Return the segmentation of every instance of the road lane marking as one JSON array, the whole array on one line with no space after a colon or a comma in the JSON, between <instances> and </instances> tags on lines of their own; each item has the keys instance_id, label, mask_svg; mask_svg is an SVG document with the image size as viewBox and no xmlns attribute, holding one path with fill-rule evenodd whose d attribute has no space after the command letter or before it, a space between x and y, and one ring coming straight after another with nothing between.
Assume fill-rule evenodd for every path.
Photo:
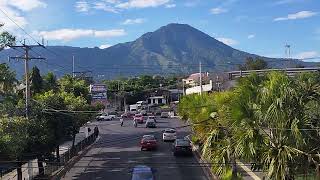
<instances>
[{"instance_id":1,"label":"road lane marking","mask_svg":"<svg viewBox=\"0 0 320 180\"><path fill-rule=\"evenodd\" d=\"M104 158L102 159L111 160L120 160L122 158L116 157L112 158Z\"/></svg>"}]
</instances>

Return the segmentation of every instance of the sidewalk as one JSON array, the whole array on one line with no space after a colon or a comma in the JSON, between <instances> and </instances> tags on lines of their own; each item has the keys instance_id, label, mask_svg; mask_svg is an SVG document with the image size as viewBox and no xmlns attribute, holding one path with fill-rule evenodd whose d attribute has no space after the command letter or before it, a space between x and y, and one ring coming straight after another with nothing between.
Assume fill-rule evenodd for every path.
<instances>
[{"instance_id":1,"label":"sidewalk","mask_svg":"<svg viewBox=\"0 0 320 180\"><path fill-rule=\"evenodd\" d=\"M34 160L30 160L29 163L22 165L22 179L26 180L30 180L37 175L38 175L37 160L38 159L32 159ZM93 132L94 124L90 124L80 128L80 130L78 134L76 134L75 143L76 144L83 140L87 137L85 131L87 131L87 127L89 127L91 128L91 132L89 134L90 136ZM60 155L66 152L70 149L71 149L72 143L72 139L71 141L67 141L61 144L59 148L59 153ZM16 169L15 169L9 173L6 174L1 177L0 178L2 180L16 180L17 178L17 176ZM53 154L55 154L54 151Z\"/></svg>"}]
</instances>

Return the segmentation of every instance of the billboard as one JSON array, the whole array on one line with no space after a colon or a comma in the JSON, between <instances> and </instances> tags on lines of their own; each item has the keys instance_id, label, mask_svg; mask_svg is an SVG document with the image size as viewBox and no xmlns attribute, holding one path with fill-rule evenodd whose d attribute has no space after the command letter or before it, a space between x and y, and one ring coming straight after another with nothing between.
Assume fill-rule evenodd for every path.
<instances>
[{"instance_id":1,"label":"billboard","mask_svg":"<svg viewBox=\"0 0 320 180\"><path fill-rule=\"evenodd\" d=\"M100 103L106 105L108 104L107 97L107 86L104 84L94 84L90 85L90 91L92 100L92 104L95 104Z\"/></svg>"},{"instance_id":2,"label":"billboard","mask_svg":"<svg viewBox=\"0 0 320 180\"><path fill-rule=\"evenodd\" d=\"M93 84L91 85L90 86L90 93L106 93L107 91L107 86L104 84Z\"/></svg>"}]
</instances>

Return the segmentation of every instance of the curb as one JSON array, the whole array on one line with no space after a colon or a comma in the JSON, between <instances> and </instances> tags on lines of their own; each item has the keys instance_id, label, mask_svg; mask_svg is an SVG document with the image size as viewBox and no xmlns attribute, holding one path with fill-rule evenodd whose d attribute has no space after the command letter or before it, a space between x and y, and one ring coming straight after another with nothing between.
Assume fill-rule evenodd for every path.
<instances>
[{"instance_id":1,"label":"curb","mask_svg":"<svg viewBox=\"0 0 320 180\"><path fill-rule=\"evenodd\" d=\"M100 138L98 135L98 138L90 145L84 149L85 150L80 151L78 155L72 158L68 161L66 165L62 167L54 173L53 174L50 179L51 180L60 180L74 165L86 154L87 154L92 147Z\"/></svg>"},{"instance_id":2,"label":"curb","mask_svg":"<svg viewBox=\"0 0 320 180\"><path fill-rule=\"evenodd\" d=\"M208 180L219 180L219 178L211 172L210 166L206 165L201 167ZM193 153L196 158L198 162L203 163L207 163L207 161L202 158L201 155L198 150L196 146L195 146L191 143L193 149L194 149Z\"/></svg>"}]
</instances>

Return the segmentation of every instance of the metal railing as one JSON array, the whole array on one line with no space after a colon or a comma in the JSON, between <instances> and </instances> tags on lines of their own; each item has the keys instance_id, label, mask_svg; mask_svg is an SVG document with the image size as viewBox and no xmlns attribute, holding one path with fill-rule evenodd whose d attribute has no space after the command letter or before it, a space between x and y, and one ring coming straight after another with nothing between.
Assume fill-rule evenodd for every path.
<instances>
[{"instance_id":1,"label":"metal railing","mask_svg":"<svg viewBox=\"0 0 320 180\"><path fill-rule=\"evenodd\" d=\"M260 75L266 74L275 71L280 72L284 72L289 76L294 76L297 74L307 72L320 72L320 67L309 67L305 68L294 68L276 69L270 69L256 70L238 71L234 71L228 72L229 80L232 80L236 79L240 77L244 77L249 75L253 73Z\"/></svg>"},{"instance_id":2,"label":"metal railing","mask_svg":"<svg viewBox=\"0 0 320 180\"><path fill-rule=\"evenodd\" d=\"M48 179L44 177L49 177L55 172L66 165L73 157L77 156L79 152L83 151L85 148L94 143L97 137L96 133L92 133L91 135L77 143L72 150L72 148L67 148L69 149L61 154L60 153L60 158L58 162L55 158L55 160L44 160L43 163L43 167L44 175L40 176L39 173L38 160L36 159L30 160L22 165L23 179ZM4 179L13 180L17 178L17 176L14 165L13 163L13 168L0 169L0 179ZM32 172L30 173L27 171L31 170Z\"/></svg>"}]
</instances>

